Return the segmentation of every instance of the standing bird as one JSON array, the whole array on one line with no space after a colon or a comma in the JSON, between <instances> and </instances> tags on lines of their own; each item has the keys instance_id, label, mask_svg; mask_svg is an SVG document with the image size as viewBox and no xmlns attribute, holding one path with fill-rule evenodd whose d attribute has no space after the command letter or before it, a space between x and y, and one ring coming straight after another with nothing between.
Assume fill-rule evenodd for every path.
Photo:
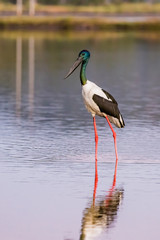
<instances>
[{"instance_id":1,"label":"standing bird","mask_svg":"<svg viewBox=\"0 0 160 240\"><path fill-rule=\"evenodd\" d=\"M77 59L69 71L65 78L69 77L80 64L81 64L80 77L80 79L82 87L82 95L84 102L85 105L87 109L91 114L93 118L93 122L95 134L95 168L96 178L98 178L97 169L97 153L98 137L96 124L95 115L102 116L100 117L105 117L113 134L115 149L116 158L115 169L115 174L116 176L118 159L117 149L116 138L116 134L111 124L112 122L116 127L121 128L125 126L125 124L123 118L119 110L117 101L114 99L112 95L98 86L94 83L86 79L86 67L88 63L90 56L90 52L87 50L82 50L79 54Z\"/></svg>"}]
</instances>

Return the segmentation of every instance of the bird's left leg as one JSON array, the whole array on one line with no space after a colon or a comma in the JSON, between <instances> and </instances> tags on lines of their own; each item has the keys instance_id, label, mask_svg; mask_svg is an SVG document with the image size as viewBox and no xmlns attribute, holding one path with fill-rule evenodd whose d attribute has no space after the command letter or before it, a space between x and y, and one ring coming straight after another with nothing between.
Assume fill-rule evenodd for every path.
<instances>
[{"instance_id":1,"label":"bird's left leg","mask_svg":"<svg viewBox=\"0 0 160 240\"><path fill-rule=\"evenodd\" d=\"M98 141L98 137L96 123L95 116L93 117L93 121L95 136L95 180L99 179L98 178L97 163L97 155Z\"/></svg>"},{"instance_id":2,"label":"bird's left leg","mask_svg":"<svg viewBox=\"0 0 160 240\"><path fill-rule=\"evenodd\" d=\"M115 149L116 159L115 168L114 179L116 179L117 168L118 160L117 146L116 139L116 134L107 116L106 115L106 119L110 127L113 134Z\"/></svg>"}]
</instances>

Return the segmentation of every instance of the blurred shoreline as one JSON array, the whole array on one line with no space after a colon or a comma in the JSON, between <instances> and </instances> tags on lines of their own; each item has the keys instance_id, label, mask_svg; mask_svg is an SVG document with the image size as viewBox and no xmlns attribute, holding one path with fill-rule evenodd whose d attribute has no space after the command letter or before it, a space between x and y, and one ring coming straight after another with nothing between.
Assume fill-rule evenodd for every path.
<instances>
[{"instance_id":1,"label":"blurred shoreline","mask_svg":"<svg viewBox=\"0 0 160 240\"><path fill-rule=\"evenodd\" d=\"M50 6L36 5L35 14L34 16L29 16L28 10L25 5L23 9L23 13L20 17L16 15L16 5L12 5L0 4L0 30L38 30L57 31L61 30L86 31L92 30L109 31L160 31L160 4L149 4L145 3L129 4L125 4L113 5L113 4L106 6Z\"/></svg>"},{"instance_id":2,"label":"blurred shoreline","mask_svg":"<svg viewBox=\"0 0 160 240\"><path fill-rule=\"evenodd\" d=\"M36 16L32 17L26 16L16 17L18 16L7 16L3 17L0 17L0 30L48 30L52 31L52 30L56 31L60 30L89 31L97 30L104 31L160 31L160 16L156 17L150 16L125 16L95 17L63 16L58 16L54 17L48 16Z\"/></svg>"}]
</instances>

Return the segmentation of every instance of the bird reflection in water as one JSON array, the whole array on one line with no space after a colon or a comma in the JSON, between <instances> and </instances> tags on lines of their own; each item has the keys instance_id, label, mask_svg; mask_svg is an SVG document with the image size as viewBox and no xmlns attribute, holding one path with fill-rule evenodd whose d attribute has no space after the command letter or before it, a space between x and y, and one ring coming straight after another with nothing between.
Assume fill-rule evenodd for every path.
<instances>
[{"instance_id":1,"label":"bird reflection in water","mask_svg":"<svg viewBox=\"0 0 160 240\"><path fill-rule=\"evenodd\" d=\"M90 240L94 239L100 235L103 231L111 227L111 226L116 219L120 203L123 198L124 190L121 188L116 188L116 172L114 175L113 182L111 187L107 193L106 196L102 197L101 199L96 201L96 193L98 182L98 175L96 170L95 175L95 179L93 195L93 200L91 206L86 208L84 211L82 222L80 240Z\"/></svg>"}]
</instances>

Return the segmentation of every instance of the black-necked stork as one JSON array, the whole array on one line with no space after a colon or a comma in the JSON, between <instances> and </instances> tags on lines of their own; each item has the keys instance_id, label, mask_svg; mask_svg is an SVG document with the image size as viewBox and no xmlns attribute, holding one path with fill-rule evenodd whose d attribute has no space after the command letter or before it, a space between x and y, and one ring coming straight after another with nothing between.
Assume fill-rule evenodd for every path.
<instances>
[{"instance_id":1,"label":"black-necked stork","mask_svg":"<svg viewBox=\"0 0 160 240\"><path fill-rule=\"evenodd\" d=\"M93 118L94 129L95 133L95 150L96 176L98 176L97 173L97 151L98 137L96 125L95 115L102 116L100 117L105 117L110 127L113 134L115 149L116 159L115 170L115 174L116 174L118 159L117 149L116 138L116 134L111 124L112 122L116 127L121 128L125 126L125 124L123 118L119 110L117 101L116 101L112 95L98 86L94 83L86 79L86 67L88 63L90 56L90 52L87 50L82 50L79 54L77 59L69 71L65 78L69 77L77 67L81 64L80 77L80 79L82 87L82 95L84 102L85 105L87 109L91 114Z\"/></svg>"}]
</instances>

